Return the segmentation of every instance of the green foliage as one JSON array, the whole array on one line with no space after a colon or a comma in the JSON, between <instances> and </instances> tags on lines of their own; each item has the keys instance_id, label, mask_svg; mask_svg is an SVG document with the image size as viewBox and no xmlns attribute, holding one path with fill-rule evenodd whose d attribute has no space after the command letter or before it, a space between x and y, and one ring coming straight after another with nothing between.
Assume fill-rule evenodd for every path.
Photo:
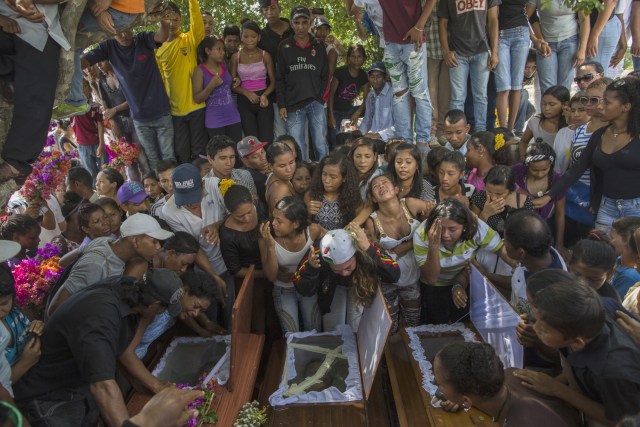
<instances>
[{"instance_id":1,"label":"green foliage","mask_svg":"<svg viewBox=\"0 0 640 427\"><path fill-rule=\"evenodd\" d=\"M382 52L377 39L371 36L365 42L358 37L355 23L352 18L348 16L342 0L315 0L314 7L321 7L325 9L325 15L332 26L332 33L342 44L346 49L350 44L363 44L367 52L367 58L366 65L382 58ZM214 33L220 35L227 24L235 24L240 26L240 21L245 18L249 18L257 22L262 28L266 23L260 13L258 0L241 1L237 0L228 0L224 3L219 0L199 0L201 10L211 12L214 18ZM281 16L288 19L292 8L303 3L298 0L279 0L282 11ZM183 31L188 30L188 0L173 0L183 11Z\"/></svg>"}]
</instances>

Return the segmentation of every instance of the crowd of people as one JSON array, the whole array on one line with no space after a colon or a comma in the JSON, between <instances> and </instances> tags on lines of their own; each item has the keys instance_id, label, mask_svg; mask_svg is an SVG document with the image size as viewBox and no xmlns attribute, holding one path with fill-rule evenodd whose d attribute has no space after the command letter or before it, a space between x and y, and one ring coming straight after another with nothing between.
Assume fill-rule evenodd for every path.
<instances>
[{"instance_id":1,"label":"crowd of people","mask_svg":"<svg viewBox=\"0 0 640 427\"><path fill-rule=\"evenodd\" d=\"M49 135L48 152L77 153L65 181L49 198L28 199L20 189L10 198L0 228L0 419L11 414L28 426L71 425L150 426L184 422L186 397L148 371L154 343L179 320L199 336L218 335L230 329L232 306L251 264L256 282L251 328L273 340L292 331L332 331L342 324L358 330L363 311L381 292L392 319L392 334L402 327L469 322L471 265L486 276L522 317L515 331L525 350L524 369L506 369L489 344L455 343L441 350L432 364L442 406L451 412L476 406L503 426L638 425L640 418L640 191L633 183L640 180L640 78L634 72L623 77L615 68L627 50L626 26L634 36L630 54L639 56L640 2L604 0L602 10L578 14L558 0L543 8L543 1L345 0L345 8L360 38L375 37L385 54L372 59L362 45L345 46L331 33L332 25L322 8L298 6L284 12L277 0L258 0L264 26L249 19L226 25L220 37L213 32L215 15L188 0L188 15L171 1L146 12L158 22L157 31L134 31L130 25L145 11L143 0L88 1L77 31L104 31L112 36L85 51L75 50L75 70L66 100L53 108L59 51L72 48L61 29L57 1L8 1L0 4L0 74L6 98L13 92L13 120L3 148L0 181L24 182ZM41 320L16 304L16 266L55 246L63 272L48 292ZM133 386L157 396L139 416L130 419L123 396ZM106 151L115 143L140 145L140 156L125 167L109 164Z\"/></svg>"}]
</instances>

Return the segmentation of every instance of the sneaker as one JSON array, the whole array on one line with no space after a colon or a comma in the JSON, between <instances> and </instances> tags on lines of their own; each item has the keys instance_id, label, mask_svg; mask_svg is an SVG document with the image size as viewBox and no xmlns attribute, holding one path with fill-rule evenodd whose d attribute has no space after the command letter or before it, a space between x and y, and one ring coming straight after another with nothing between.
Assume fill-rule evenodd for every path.
<instances>
[{"instance_id":1,"label":"sneaker","mask_svg":"<svg viewBox=\"0 0 640 427\"><path fill-rule=\"evenodd\" d=\"M78 115L82 115L89 111L90 105L86 103L80 106L75 106L63 103L55 107L52 112L52 119L55 120L66 119Z\"/></svg>"}]
</instances>

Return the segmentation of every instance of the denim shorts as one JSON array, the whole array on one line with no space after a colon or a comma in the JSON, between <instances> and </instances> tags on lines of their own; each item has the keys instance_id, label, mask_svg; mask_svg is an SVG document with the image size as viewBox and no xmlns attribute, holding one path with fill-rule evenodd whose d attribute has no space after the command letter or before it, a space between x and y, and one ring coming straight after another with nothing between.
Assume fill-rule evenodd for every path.
<instances>
[{"instance_id":1,"label":"denim shorts","mask_svg":"<svg viewBox=\"0 0 640 427\"><path fill-rule=\"evenodd\" d=\"M607 232L610 232L613 221L622 217L640 217L640 198L630 199L612 199L602 195L601 203L597 214L596 223L596 228Z\"/></svg>"},{"instance_id":2,"label":"denim shorts","mask_svg":"<svg viewBox=\"0 0 640 427\"><path fill-rule=\"evenodd\" d=\"M512 90L520 90L522 85L526 60L529 51L530 41L529 30L527 26L522 26L499 31L499 39L498 54L499 62L495 70L495 79L497 92Z\"/></svg>"}]
</instances>

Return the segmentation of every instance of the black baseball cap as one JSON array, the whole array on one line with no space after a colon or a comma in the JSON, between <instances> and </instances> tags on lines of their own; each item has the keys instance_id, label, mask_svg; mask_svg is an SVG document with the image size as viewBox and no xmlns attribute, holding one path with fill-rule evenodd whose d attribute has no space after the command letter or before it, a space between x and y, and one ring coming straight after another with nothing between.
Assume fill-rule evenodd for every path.
<instances>
[{"instance_id":1,"label":"black baseball cap","mask_svg":"<svg viewBox=\"0 0 640 427\"><path fill-rule=\"evenodd\" d=\"M291 14L291 20L294 20L299 17L303 16L309 19L311 15L310 11L307 7L301 6L297 6L292 9Z\"/></svg>"}]
</instances>

